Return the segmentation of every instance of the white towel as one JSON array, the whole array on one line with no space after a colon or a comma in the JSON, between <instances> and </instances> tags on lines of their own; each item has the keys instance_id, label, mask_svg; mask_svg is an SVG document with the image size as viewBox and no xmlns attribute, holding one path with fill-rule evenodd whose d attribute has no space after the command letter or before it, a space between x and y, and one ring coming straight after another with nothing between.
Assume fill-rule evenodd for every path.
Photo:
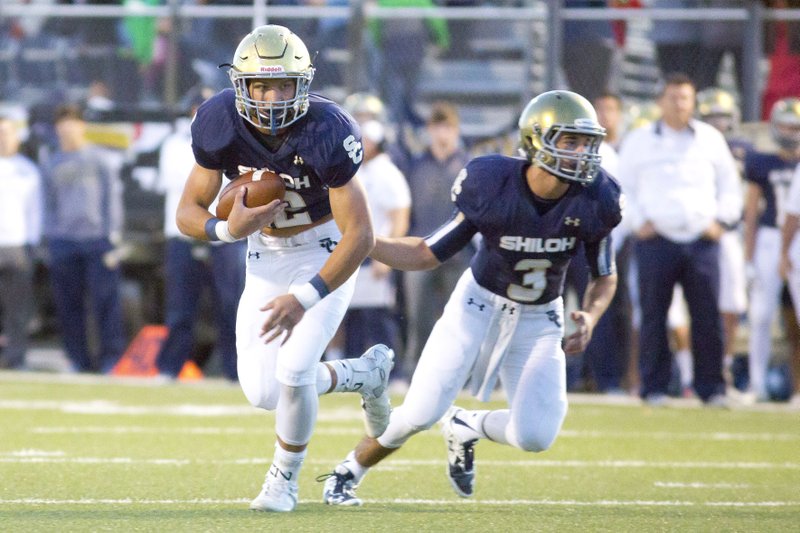
<instances>
[{"instance_id":1,"label":"white towel","mask_svg":"<svg viewBox=\"0 0 800 533\"><path fill-rule=\"evenodd\" d=\"M488 401L497 381L500 367L516 328L520 314L520 305L506 299L497 297L491 299L492 311L491 322L483 341L471 375L470 388L470 393L481 401Z\"/></svg>"}]
</instances>

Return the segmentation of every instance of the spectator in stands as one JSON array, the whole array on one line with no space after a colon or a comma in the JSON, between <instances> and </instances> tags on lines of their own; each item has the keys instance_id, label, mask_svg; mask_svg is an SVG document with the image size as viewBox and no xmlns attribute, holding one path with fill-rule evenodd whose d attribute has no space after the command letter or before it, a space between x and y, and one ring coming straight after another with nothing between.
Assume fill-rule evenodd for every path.
<instances>
[{"instance_id":1,"label":"spectator in stands","mask_svg":"<svg viewBox=\"0 0 800 533\"><path fill-rule=\"evenodd\" d=\"M570 89L584 96L591 101L595 100L610 83L615 53L615 43L611 20L574 20L566 19L563 28L562 51L561 63ZM607 0L564 0L564 8L606 8Z\"/></svg>"},{"instance_id":2,"label":"spectator in stands","mask_svg":"<svg viewBox=\"0 0 800 533\"><path fill-rule=\"evenodd\" d=\"M373 64L380 84L379 90L388 106L391 120L401 126L408 122L415 125L420 122L412 106L417 100L417 84L429 43L433 42L439 49L445 50L449 48L450 37L446 21L438 18L391 18L370 21L375 53ZM377 4L382 7L402 8L407 7L434 7L433 0L378 0Z\"/></svg>"},{"instance_id":3,"label":"spectator in stands","mask_svg":"<svg viewBox=\"0 0 800 533\"><path fill-rule=\"evenodd\" d=\"M396 272L385 264L367 259L360 268L353 297L342 324L345 332L344 353L362 353L373 344L385 344L399 351L401 344L396 309ZM365 189L376 236L401 237L408 232L411 201L409 189L404 176L392 162L384 150L385 133L383 125L379 121L371 120L361 124L364 158L357 175Z\"/></svg>"},{"instance_id":4,"label":"spectator in stands","mask_svg":"<svg viewBox=\"0 0 800 533\"><path fill-rule=\"evenodd\" d=\"M317 70L315 80L319 87L334 86L345 86L345 78L348 62L337 60L333 55L338 51L348 50L348 16L341 17L327 16L311 21L314 25L301 33L314 36L309 48L316 53L315 66ZM296 0L302 5L308 6L312 9L320 7L345 7L349 6L349 0Z\"/></svg>"},{"instance_id":5,"label":"spectator in stands","mask_svg":"<svg viewBox=\"0 0 800 533\"><path fill-rule=\"evenodd\" d=\"M77 59L74 72L67 73L74 80L80 82L87 80L103 80L108 83L118 102L130 103L137 97L140 86L138 72L129 70L127 59L121 53L125 44L121 40L120 20L110 17L61 17L49 19L47 26L64 36L70 38L74 44ZM122 0L73 0L73 3L88 6L119 6ZM58 0L58 3L66 3L62 0Z\"/></svg>"},{"instance_id":6,"label":"spectator in stands","mask_svg":"<svg viewBox=\"0 0 800 533\"><path fill-rule=\"evenodd\" d=\"M723 20L719 21L707 20L702 23L701 53L699 60L696 82L699 91L715 87L724 55L731 54L734 64L734 71L736 87L740 93L743 88L742 82L743 64L743 44L745 40L746 21ZM701 5L708 8L746 8L746 0L705 0Z\"/></svg>"},{"instance_id":7,"label":"spectator in stands","mask_svg":"<svg viewBox=\"0 0 800 533\"><path fill-rule=\"evenodd\" d=\"M800 161L800 99L788 98L776 101L771 112L770 128L773 139L779 147L777 153L766 153L753 150L746 154L744 177L747 183L744 217L745 257L751 277L750 290L749 329L749 393L754 401L768 401L766 377L772 355L772 325L780 303L783 284L779 275L780 263L780 228L785 215L783 211L795 169Z\"/></svg>"},{"instance_id":8,"label":"spectator in stands","mask_svg":"<svg viewBox=\"0 0 800 533\"><path fill-rule=\"evenodd\" d=\"M120 257L115 245L120 239L123 221L122 186L119 174L119 162L115 155L88 142L86 135L86 123L80 106L68 104L57 107L55 114L55 127L60 149L44 162L43 169L45 200L44 235L47 239L51 285L65 349L74 369L81 372L110 370L123 352L127 342L120 298ZM87 297L97 326L99 350L96 359L91 356L87 334Z\"/></svg>"},{"instance_id":9,"label":"spectator in stands","mask_svg":"<svg viewBox=\"0 0 800 533\"><path fill-rule=\"evenodd\" d=\"M245 277L246 241L239 241L231 243L199 241L183 235L177 227L176 212L186 179L194 163L194 157L191 146L191 120L203 97L199 94L188 116L177 120L174 133L165 139L160 151L159 166L159 184L165 195L165 221L164 232L167 240L165 250L166 322L169 332L159 353L156 362L160 375L172 379L177 378L187 360L191 359L195 349L195 330L203 289L210 289L216 323L216 350L221 358L223 377L233 382L238 381L235 330L237 309ZM213 212L216 204L212 204L208 209Z\"/></svg>"},{"instance_id":10,"label":"spectator in stands","mask_svg":"<svg viewBox=\"0 0 800 533\"><path fill-rule=\"evenodd\" d=\"M631 132L625 138L620 153L619 178L626 196L626 217L637 238L635 246L642 317L639 357L642 384L640 394L649 404L664 404L671 375L671 356L667 336L667 316L675 283L681 283L689 307L691 322L691 339L694 357L694 389L702 401L710 405L727 405L722 369L723 359L722 325L718 306L719 282L719 239L725 229L740 220L742 199L735 162L721 133L711 126L693 119L696 93L692 80L681 73L668 76L658 100L663 118L650 125Z\"/></svg>"},{"instance_id":11,"label":"spectator in stands","mask_svg":"<svg viewBox=\"0 0 800 533\"><path fill-rule=\"evenodd\" d=\"M179 44L183 61L192 68L199 78L199 84L211 87L216 91L227 87L229 80L224 70L218 68L218 65L230 62L229 51L250 30L249 21L238 19L227 19L219 17L198 17L186 20L180 25L181 31ZM217 0L188 0L188 2L201 6L217 5L224 3Z\"/></svg>"},{"instance_id":12,"label":"spectator in stands","mask_svg":"<svg viewBox=\"0 0 800 533\"><path fill-rule=\"evenodd\" d=\"M40 171L33 162L19 152L21 140L17 123L10 116L0 115L0 311L2 315L2 332L6 340L0 351L0 368L16 369L25 368L25 358L28 346L28 327L34 311L32 247L39 244L41 234L42 198Z\"/></svg>"},{"instance_id":13,"label":"spectator in stands","mask_svg":"<svg viewBox=\"0 0 800 533\"><path fill-rule=\"evenodd\" d=\"M769 58L769 73L766 81L762 98L762 120L769 120L775 102L783 98L800 96L800 21L775 20L767 23L764 34L767 40L765 50ZM800 8L800 0L763 0L768 7L777 9L794 8Z\"/></svg>"},{"instance_id":14,"label":"spectator in stands","mask_svg":"<svg viewBox=\"0 0 800 533\"><path fill-rule=\"evenodd\" d=\"M656 58L662 74L665 76L673 72L683 72L693 79L697 72L700 56L701 23L695 21L677 20L656 20L653 25L650 36L656 47ZM650 6L657 8L687 9L696 6L692 0L654 0Z\"/></svg>"},{"instance_id":15,"label":"spectator in stands","mask_svg":"<svg viewBox=\"0 0 800 533\"><path fill-rule=\"evenodd\" d=\"M430 144L426 150L412 161L410 172L407 176L412 202L410 236L426 236L439 227L441 220L448 218L452 210L450 199L452 183L470 158L462 146L460 135L460 120L456 107L449 102L437 102L432 106L427 122ZM395 366L395 376L404 379L410 378L422 348L461 274L468 264L472 254L472 250L463 250L434 270L408 272L404 273L407 337L405 356Z\"/></svg>"}]
</instances>

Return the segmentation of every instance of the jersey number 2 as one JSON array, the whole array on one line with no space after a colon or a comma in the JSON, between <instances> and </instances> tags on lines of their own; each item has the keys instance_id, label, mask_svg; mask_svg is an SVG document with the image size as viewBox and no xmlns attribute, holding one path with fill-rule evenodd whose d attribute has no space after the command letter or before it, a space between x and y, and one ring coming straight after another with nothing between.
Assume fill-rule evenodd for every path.
<instances>
[{"instance_id":1,"label":"jersey number 2","mask_svg":"<svg viewBox=\"0 0 800 533\"><path fill-rule=\"evenodd\" d=\"M286 210L277 215L272 223L275 228L283 228L311 224L312 222L311 217L308 212L304 210L306 208L306 204L302 197L299 193L292 191L286 191L284 199L288 204Z\"/></svg>"}]
</instances>

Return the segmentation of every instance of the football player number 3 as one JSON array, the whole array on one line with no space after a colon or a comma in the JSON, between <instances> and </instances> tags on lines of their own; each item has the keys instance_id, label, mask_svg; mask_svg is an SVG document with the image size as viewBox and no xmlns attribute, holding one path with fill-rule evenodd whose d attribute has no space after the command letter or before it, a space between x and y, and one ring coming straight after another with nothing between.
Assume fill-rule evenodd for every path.
<instances>
[{"instance_id":1,"label":"football player number 3","mask_svg":"<svg viewBox=\"0 0 800 533\"><path fill-rule=\"evenodd\" d=\"M544 259L525 259L518 262L515 266L515 271L524 271L522 278L522 285L512 284L509 285L507 291L509 298L522 302L532 302L538 300L546 288L547 282L546 273L548 268L552 265L551 261Z\"/></svg>"}]
</instances>

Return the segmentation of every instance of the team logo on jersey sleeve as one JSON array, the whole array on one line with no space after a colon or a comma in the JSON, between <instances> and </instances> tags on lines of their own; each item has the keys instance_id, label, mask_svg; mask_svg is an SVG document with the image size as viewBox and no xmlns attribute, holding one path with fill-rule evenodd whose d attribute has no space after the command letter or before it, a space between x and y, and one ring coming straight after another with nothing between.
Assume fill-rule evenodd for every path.
<instances>
[{"instance_id":1,"label":"team logo on jersey sleeve","mask_svg":"<svg viewBox=\"0 0 800 533\"><path fill-rule=\"evenodd\" d=\"M454 203L457 197L462 191L462 183L468 176L466 168L463 168L459 173L456 178L451 188L451 199Z\"/></svg>"},{"instance_id":2,"label":"team logo on jersey sleeve","mask_svg":"<svg viewBox=\"0 0 800 533\"><path fill-rule=\"evenodd\" d=\"M363 154L362 143L355 140L355 138L353 135L349 135L343 142L343 147L354 164L359 164L363 158Z\"/></svg>"}]
</instances>

